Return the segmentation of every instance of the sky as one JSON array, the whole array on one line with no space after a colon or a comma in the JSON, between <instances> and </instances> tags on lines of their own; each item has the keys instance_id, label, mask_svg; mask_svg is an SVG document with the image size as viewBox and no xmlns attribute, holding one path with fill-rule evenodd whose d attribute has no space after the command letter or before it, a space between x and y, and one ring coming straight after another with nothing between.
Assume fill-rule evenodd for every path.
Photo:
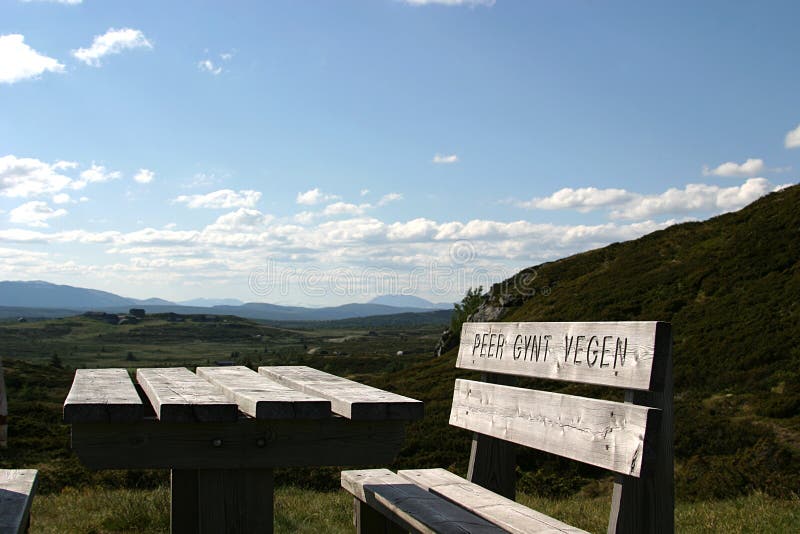
<instances>
[{"instance_id":1,"label":"sky","mask_svg":"<svg viewBox=\"0 0 800 534\"><path fill-rule=\"evenodd\" d=\"M517 0L347 0L194 2L67 0L0 0L0 280L40 280L104 290L135 298L159 297L175 301L200 297L317 306L366 301L381 293L413 294L439 302L458 301L469 287L497 282L524 268L616 242L632 239L679 222L704 219L740 208L764 195L798 182L800 163L800 42L798 38L799 2L624 2ZM537 287L532 290L555 295L558 288Z\"/></svg>"}]
</instances>

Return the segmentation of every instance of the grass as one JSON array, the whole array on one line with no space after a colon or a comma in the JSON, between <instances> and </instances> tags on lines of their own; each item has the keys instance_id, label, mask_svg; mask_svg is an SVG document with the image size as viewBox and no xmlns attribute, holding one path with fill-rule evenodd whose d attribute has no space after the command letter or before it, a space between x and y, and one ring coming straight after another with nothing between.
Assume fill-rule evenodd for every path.
<instances>
[{"instance_id":1,"label":"grass","mask_svg":"<svg viewBox=\"0 0 800 534\"><path fill-rule=\"evenodd\" d=\"M85 488L80 490L66 489L60 493L35 497L32 513L31 533L70 533L93 534L116 532L145 533L169 532L169 492L166 487L152 490L106 489ZM800 501L797 497L777 499L758 492L750 495L727 500L678 503L676 510L676 531L683 533L788 533L800 531ZM352 498L347 492L320 492L284 486L275 491L275 533L352 533ZM606 530L610 499L606 497L574 497L567 499L550 499L520 494L518 500L528 506L590 532L602 533Z\"/></svg>"},{"instance_id":2,"label":"grass","mask_svg":"<svg viewBox=\"0 0 800 534\"><path fill-rule=\"evenodd\" d=\"M152 490L108 489L94 489L90 488L76 489L66 488L62 492L45 495L37 495L34 499L31 514L31 533L68 533L96 534L108 532L153 533L169 531L169 487L163 487Z\"/></svg>"}]
</instances>

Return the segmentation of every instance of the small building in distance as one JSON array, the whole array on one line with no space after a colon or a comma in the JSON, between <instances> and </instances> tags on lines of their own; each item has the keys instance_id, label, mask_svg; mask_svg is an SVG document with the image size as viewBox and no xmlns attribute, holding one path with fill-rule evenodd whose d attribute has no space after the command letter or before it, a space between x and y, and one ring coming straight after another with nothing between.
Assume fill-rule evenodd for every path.
<instances>
[{"instance_id":1,"label":"small building in distance","mask_svg":"<svg viewBox=\"0 0 800 534\"><path fill-rule=\"evenodd\" d=\"M137 308L131 308L129 311L129 315L131 315L137 318L142 319L144 318L146 313L145 309Z\"/></svg>"}]
</instances>

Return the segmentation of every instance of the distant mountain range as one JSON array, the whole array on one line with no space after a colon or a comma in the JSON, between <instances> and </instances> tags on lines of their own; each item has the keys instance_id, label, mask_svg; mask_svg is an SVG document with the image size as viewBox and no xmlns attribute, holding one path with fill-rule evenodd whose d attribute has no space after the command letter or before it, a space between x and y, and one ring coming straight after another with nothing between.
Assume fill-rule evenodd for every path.
<instances>
[{"instance_id":1,"label":"distant mountain range","mask_svg":"<svg viewBox=\"0 0 800 534\"><path fill-rule=\"evenodd\" d=\"M245 304L244 302L238 299L228 298L217 299L211 298L197 298L183 301L179 301L175 303L184 306L191 306L210 307L219 305L238 306Z\"/></svg>"},{"instance_id":2,"label":"distant mountain range","mask_svg":"<svg viewBox=\"0 0 800 534\"><path fill-rule=\"evenodd\" d=\"M374 298L369 301L370 304L377 304L398 307L411 307L427 309L453 309L453 303L449 302L441 302L435 303L425 299L412 295L382 295Z\"/></svg>"},{"instance_id":3,"label":"distant mountain range","mask_svg":"<svg viewBox=\"0 0 800 534\"><path fill-rule=\"evenodd\" d=\"M0 281L0 317L62 317L90 310L121 313L126 312L132 307L142 307L149 313L164 313L233 315L254 319L283 321L334 320L405 313L421 313L439 309L450 309L453 304L438 304L410 295L389 295L378 297L367 303L355 303L323 308L308 308L296 306L284 306L265 303L244 303L236 299L194 299L177 303L158 298L142 299L127 298L105 291L54 284L43 281Z\"/></svg>"}]
</instances>

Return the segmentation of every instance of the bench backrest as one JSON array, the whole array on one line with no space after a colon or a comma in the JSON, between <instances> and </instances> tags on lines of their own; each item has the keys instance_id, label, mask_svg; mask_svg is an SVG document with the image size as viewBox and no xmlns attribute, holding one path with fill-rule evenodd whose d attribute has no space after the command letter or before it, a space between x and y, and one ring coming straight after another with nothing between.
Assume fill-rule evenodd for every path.
<instances>
[{"instance_id":1,"label":"bench backrest","mask_svg":"<svg viewBox=\"0 0 800 534\"><path fill-rule=\"evenodd\" d=\"M609 531L671 531L671 518L665 530L658 527L643 529L642 523L664 523L663 513L644 517L639 513L629 521L635 528L618 528L620 510L626 497L623 491L626 484L632 489L627 492L636 503L663 497L672 505L672 419L671 328L666 322L526 322L522 323L465 323L462 328L457 367L486 373L484 382L460 379L456 381L450 418L450 424L476 432L470 465L470 479L493 490L489 474L477 475L487 480L475 480L473 468L479 454L498 455L497 440L526 446L608 469L618 474ZM504 382L496 375L512 375L608 386L625 390L625 403L514 387L493 382ZM484 450L480 450L478 436L482 436ZM504 463L494 459L495 470ZM502 474L492 473L492 477L504 478Z\"/></svg>"}]
</instances>

